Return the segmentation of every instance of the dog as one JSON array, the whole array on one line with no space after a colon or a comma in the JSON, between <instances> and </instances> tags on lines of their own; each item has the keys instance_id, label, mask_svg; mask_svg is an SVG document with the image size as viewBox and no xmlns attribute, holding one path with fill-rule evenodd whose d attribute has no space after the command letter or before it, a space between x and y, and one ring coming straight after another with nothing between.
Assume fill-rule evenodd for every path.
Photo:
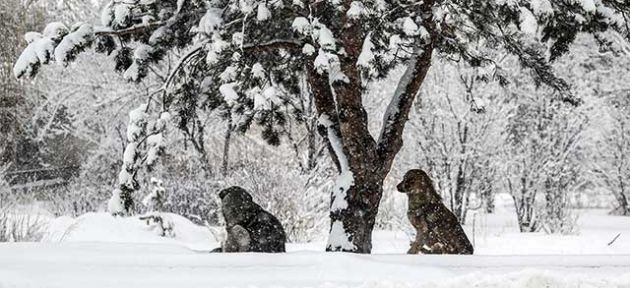
<instances>
[{"instance_id":1,"label":"dog","mask_svg":"<svg viewBox=\"0 0 630 288\"><path fill-rule=\"evenodd\" d=\"M408 254L417 254L421 252L424 254L473 254L474 249L455 215L443 204L440 196L435 190L432 182L430 178L423 170L418 169L414 169L407 172L402 181L396 186L399 192L407 194L408 198L408 210L407 215L412 225L416 230L416 238L411 244Z\"/></svg>"},{"instance_id":2,"label":"dog","mask_svg":"<svg viewBox=\"0 0 630 288\"><path fill-rule=\"evenodd\" d=\"M285 252L286 234L283 227L277 218L254 202L251 195L244 189L240 187L235 186L222 190L219 195L222 203L222 211L226 224L227 237L221 248L214 249L213 252L255 252L274 253Z\"/></svg>"}]
</instances>

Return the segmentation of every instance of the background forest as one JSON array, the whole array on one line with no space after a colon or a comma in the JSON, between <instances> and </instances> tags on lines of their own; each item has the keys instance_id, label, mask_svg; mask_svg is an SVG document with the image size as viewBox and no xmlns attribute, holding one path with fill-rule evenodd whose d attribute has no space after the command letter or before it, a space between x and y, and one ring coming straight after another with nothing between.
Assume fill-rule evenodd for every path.
<instances>
[{"instance_id":1,"label":"background forest","mask_svg":"<svg viewBox=\"0 0 630 288\"><path fill-rule=\"evenodd\" d=\"M521 232L578 233L576 222L581 208L604 208L616 215L630 215L630 83L623 77L630 74L630 48L627 44L617 51L599 51L592 37L580 36L571 52L554 62L554 68L575 90L582 103L576 107L551 97L554 91L534 81L507 52L493 51L502 62L507 84L491 81L493 71L441 58L434 62L412 111L404 136L404 144L387 179L376 225L379 230L410 230L406 218L406 198L395 190L395 185L409 168L423 168L432 177L447 206L463 224L472 222L471 215L494 213L497 195L508 195L513 199L515 215ZM71 22L98 18L99 4L81 1L7 0L0 3L0 136L0 226L3 212L18 207L43 210L56 216L78 216L88 212L105 211L123 161L130 113L152 96L151 92L162 86L184 51L170 51L161 65L151 69L142 83L131 83L114 70L107 56L88 51L66 68L54 65L43 67L36 78L17 81L13 75L13 65L26 45L24 34L29 31L41 31L51 20ZM303 112L299 121L289 117L276 146L268 146L264 126L241 127L231 122L225 109L211 109L207 103L187 102L186 119L174 114L164 127L164 154L153 169L139 172L140 193L136 193L134 211L141 214L149 209L142 201L146 196L161 190L164 196L159 209L184 216L197 224L216 226L221 224L217 191L231 185L241 185L253 194L257 202L280 219L291 242L308 242L324 238L329 228L330 194L337 171L323 141L317 134L317 116L311 96L307 94L291 103ZM377 135L387 104L385 100L404 71L400 69L368 86L363 102L370 116L370 133Z\"/></svg>"}]
</instances>

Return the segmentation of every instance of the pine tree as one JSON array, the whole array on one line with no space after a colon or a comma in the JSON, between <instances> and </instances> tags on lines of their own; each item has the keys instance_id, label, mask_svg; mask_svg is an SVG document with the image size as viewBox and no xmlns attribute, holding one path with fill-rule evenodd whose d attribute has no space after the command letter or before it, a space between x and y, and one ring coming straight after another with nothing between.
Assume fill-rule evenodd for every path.
<instances>
[{"instance_id":1,"label":"pine tree","mask_svg":"<svg viewBox=\"0 0 630 288\"><path fill-rule=\"evenodd\" d=\"M604 49L614 49L620 40L628 37L626 17L630 11L629 3L615 0L489 0L485 1L443 0L406 1L372 0L329 0L325 1L291 0L258 1L254 0L175 0L137 1L111 1L102 12L101 26L79 23L69 29L63 24L51 24L41 33L29 34L30 43L15 65L14 73L18 77L35 74L39 66L53 60L62 64L72 61L78 53L93 45L97 51L113 55L116 69L131 81L139 81L168 53L181 54L180 60L167 78L161 90L163 107L176 111L185 122L185 109L190 101L207 103L208 108L229 110L237 130L246 130L251 124L261 125L265 139L272 144L279 144L282 127L292 117L302 113L292 102L300 93L300 77L307 77L319 116L318 132L326 139L329 151L340 173L331 202L331 230L327 250L369 253L372 247L371 235L383 190L382 185L402 144L402 134L413 102L435 57L465 62L474 67L482 66L495 71L494 76L503 83L507 82L501 69L485 51L503 49L517 56L522 66L530 71L534 81L554 89L558 98L574 105L581 101L574 97L568 84L554 74L551 63L567 51L579 32L593 34ZM361 101L366 88L372 80L385 76L398 65L404 65L406 70L395 88L384 117L380 133L376 139L368 131L366 111Z\"/></svg>"}]
</instances>

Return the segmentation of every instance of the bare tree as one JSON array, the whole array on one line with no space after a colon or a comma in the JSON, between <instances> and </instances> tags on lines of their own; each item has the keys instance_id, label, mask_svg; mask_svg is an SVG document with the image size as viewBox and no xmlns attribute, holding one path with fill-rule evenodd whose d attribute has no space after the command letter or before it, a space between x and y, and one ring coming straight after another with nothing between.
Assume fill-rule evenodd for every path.
<instances>
[{"instance_id":1,"label":"bare tree","mask_svg":"<svg viewBox=\"0 0 630 288\"><path fill-rule=\"evenodd\" d=\"M421 150L415 164L428 170L432 176L447 205L462 224L466 222L466 214L470 208L481 208L480 204L491 210L494 193L492 184L496 179L496 156L502 141L500 134L504 126L505 111L498 99L500 89L496 83L489 83L483 80L483 72L472 68L457 67L444 62L432 71L428 88L422 92L426 94L423 102L416 105L417 116L412 119L410 133ZM471 195L483 201L471 204ZM436 85L445 82L453 83L447 87Z\"/></svg>"}]
</instances>

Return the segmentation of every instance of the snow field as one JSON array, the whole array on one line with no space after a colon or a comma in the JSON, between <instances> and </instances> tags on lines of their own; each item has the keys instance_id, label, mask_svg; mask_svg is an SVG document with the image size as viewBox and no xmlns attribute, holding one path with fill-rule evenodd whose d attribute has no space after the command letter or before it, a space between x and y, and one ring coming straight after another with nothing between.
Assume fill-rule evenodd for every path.
<instances>
[{"instance_id":1,"label":"snow field","mask_svg":"<svg viewBox=\"0 0 630 288\"><path fill-rule=\"evenodd\" d=\"M0 288L146 287L150 288L173 287L317 287L326 288L453 287L568 288L630 287L630 218L607 215L605 210L584 210L579 213L579 235L547 235L543 233L520 233L508 201L498 201L496 214L474 216L476 256L405 255L411 235L401 231L374 231L374 255L361 255L323 252L327 239L309 243L291 243L287 245L288 254L217 254L207 252L219 245L222 236L218 227L209 228L196 225L178 215L163 213L162 218L173 225L173 237L160 237L153 228L137 218L115 218L106 213L89 213L75 219L64 217L50 220L42 243L0 243ZM472 224L465 227L472 241ZM618 238L610 245L611 240L619 234Z\"/></svg>"}]
</instances>

